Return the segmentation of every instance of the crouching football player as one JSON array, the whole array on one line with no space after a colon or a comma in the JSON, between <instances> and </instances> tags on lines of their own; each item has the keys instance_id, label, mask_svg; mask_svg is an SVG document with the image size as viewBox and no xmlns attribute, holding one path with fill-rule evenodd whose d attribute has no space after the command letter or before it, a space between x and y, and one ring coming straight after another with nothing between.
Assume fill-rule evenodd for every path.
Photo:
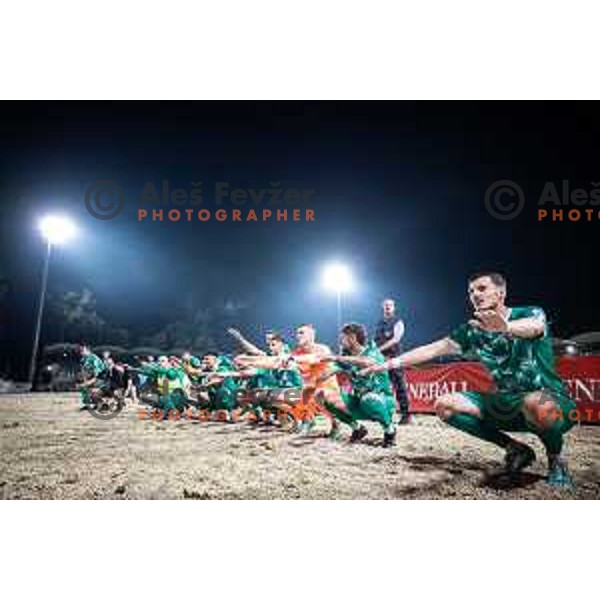
<instances>
[{"instance_id":1,"label":"crouching football player","mask_svg":"<svg viewBox=\"0 0 600 600\"><path fill-rule=\"evenodd\" d=\"M182 367L176 362L171 360L166 356L160 356L157 363L144 363L139 370L143 374L155 382L159 398L156 407L163 412L163 418L167 419L173 410L180 414L188 407L188 400L186 390L186 374Z\"/></svg>"},{"instance_id":2,"label":"crouching football player","mask_svg":"<svg viewBox=\"0 0 600 600\"><path fill-rule=\"evenodd\" d=\"M571 482L565 459L562 454L564 433L572 427L573 423L569 416L575 405L555 370L551 339L543 309L536 307L506 307L506 281L499 273L486 272L473 275L468 282L469 299L474 309L473 319L454 330L448 337L405 353L385 363L365 369L363 373L420 364L444 355L457 354L476 356L490 372L495 387L487 393L473 392L452 393L439 397L435 405L436 413L447 423L469 434L505 449L504 475L513 476L533 463L536 456L532 448L511 438L505 431L525 431L535 433L545 446L548 460L548 484L570 486Z\"/></svg>"},{"instance_id":3,"label":"crouching football player","mask_svg":"<svg viewBox=\"0 0 600 600\"><path fill-rule=\"evenodd\" d=\"M103 383L103 378L106 373L106 368L105 364L100 357L93 353L88 345L82 345L80 350L81 352L81 370L83 378L82 382L78 387L80 394L80 409L84 410L95 405L92 395L92 390Z\"/></svg>"},{"instance_id":4,"label":"crouching football player","mask_svg":"<svg viewBox=\"0 0 600 600\"><path fill-rule=\"evenodd\" d=\"M383 447L389 447L395 445L396 430L393 420L395 409L395 400L390 378L387 372L374 372L362 375L360 371L367 366L384 364L385 360L382 354L374 343L368 341L366 329L361 324L351 323L344 326L340 333L340 342L344 355L327 357L327 361L335 361L340 371L348 374L351 388L347 393L342 390L347 412L339 412L334 405L324 404L340 421L350 426L352 430L350 442L358 442L368 434L367 429L359 421L365 420L379 423L384 431Z\"/></svg>"},{"instance_id":5,"label":"crouching football player","mask_svg":"<svg viewBox=\"0 0 600 600\"><path fill-rule=\"evenodd\" d=\"M279 424L294 431L297 425L296 418L302 416L295 412L302 399L302 376L281 334L277 332L270 332L268 341L269 355L240 355L235 358L235 362L254 374L248 385L248 398L257 417L262 421L265 415L265 408L270 416L264 422L274 424L279 420Z\"/></svg>"}]
</instances>

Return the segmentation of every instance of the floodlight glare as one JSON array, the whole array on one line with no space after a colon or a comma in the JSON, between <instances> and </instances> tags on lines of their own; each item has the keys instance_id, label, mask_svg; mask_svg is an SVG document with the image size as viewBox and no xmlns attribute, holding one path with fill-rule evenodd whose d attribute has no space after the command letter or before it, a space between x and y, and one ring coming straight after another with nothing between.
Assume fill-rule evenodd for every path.
<instances>
[{"instance_id":1,"label":"floodlight glare","mask_svg":"<svg viewBox=\"0 0 600 600\"><path fill-rule=\"evenodd\" d=\"M50 244L62 244L66 242L75 235L75 225L69 218L57 215L50 215L43 217L39 224L39 228L46 241Z\"/></svg>"},{"instance_id":2,"label":"floodlight glare","mask_svg":"<svg viewBox=\"0 0 600 600\"><path fill-rule=\"evenodd\" d=\"M346 265L339 263L329 263L324 268L322 274L322 280L324 287L337 293L343 293L351 290L353 286L353 281L351 271Z\"/></svg>"}]
</instances>

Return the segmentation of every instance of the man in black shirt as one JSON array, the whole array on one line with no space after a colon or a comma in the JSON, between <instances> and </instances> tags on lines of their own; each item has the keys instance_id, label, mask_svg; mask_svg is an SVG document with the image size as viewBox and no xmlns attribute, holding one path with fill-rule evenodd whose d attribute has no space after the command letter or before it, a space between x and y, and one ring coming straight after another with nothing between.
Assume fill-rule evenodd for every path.
<instances>
[{"instance_id":1,"label":"man in black shirt","mask_svg":"<svg viewBox=\"0 0 600 600\"><path fill-rule=\"evenodd\" d=\"M376 329L374 339L379 349L387 360L401 355L401 342L405 329L403 321L396 315L395 308L395 303L393 299L387 298L382 301L383 317L378 323ZM407 393L402 369L394 369L390 371L390 376L399 410L400 414L400 424L406 424L410 422L409 410Z\"/></svg>"}]
</instances>

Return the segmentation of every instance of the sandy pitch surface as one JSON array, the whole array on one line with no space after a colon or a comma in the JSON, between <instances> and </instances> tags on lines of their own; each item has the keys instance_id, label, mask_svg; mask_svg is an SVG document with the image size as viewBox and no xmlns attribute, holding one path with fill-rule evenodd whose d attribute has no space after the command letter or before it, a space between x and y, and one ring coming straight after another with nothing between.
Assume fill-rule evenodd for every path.
<instances>
[{"instance_id":1,"label":"sandy pitch surface","mask_svg":"<svg viewBox=\"0 0 600 600\"><path fill-rule=\"evenodd\" d=\"M193 421L161 422L138 418L138 406L128 406L117 418L105 422L77 410L77 394L42 394L0 395L0 498L9 499L339 499L466 498L488 499L509 498L600 498L600 427L578 425L567 435L567 453L576 486L573 491L554 490L545 483L545 456L539 441L531 436L518 436L531 442L539 459L514 488L504 489L485 481L485 474L502 464L502 452L454 430L430 416L416 417L413 424L399 428L397 447L390 450L380 447L382 431L375 425L369 425L369 435L362 444L350 445L344 440L337 442L326 439L324 429L314 431L307 439L245 422L230 424ZM350 431L344 430L346 441Z\"/></svg>"}]
</instances>

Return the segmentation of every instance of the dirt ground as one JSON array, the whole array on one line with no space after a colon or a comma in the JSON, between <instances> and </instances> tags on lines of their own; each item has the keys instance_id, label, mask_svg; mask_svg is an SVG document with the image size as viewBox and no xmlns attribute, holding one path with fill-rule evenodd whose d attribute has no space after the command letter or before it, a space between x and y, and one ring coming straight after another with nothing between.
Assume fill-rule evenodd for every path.
<instances>
[{"instance_id":1,"label":"dirt ground","mask_svg":"<svg viewBox=\"0 0 600 600\"><path fill-rule=\"evenodd\" d=\"M0 499L379 499L436 498L512 499L579 498L595 499L600 497L600 427L577 426L568 434L567 451L575 484L574 491L555 491L544 482L545 462L543 450L537 439L528 436L540 459L511 489L501 488L486 476L501 463L501 451L449 428L431 416L417 416L412 424L400 428L396 449L381 448L381 433L376 425L369 426L370 434L362 444L349 445L345 439L336 443L326 438L324 425L305 438L245 422L230 424L189 420L161 422L138 418L138 406L129 406L113 420L103 421L78 410L76 394L41 394L0 395Z\"/></svg>"}]
</instances>

